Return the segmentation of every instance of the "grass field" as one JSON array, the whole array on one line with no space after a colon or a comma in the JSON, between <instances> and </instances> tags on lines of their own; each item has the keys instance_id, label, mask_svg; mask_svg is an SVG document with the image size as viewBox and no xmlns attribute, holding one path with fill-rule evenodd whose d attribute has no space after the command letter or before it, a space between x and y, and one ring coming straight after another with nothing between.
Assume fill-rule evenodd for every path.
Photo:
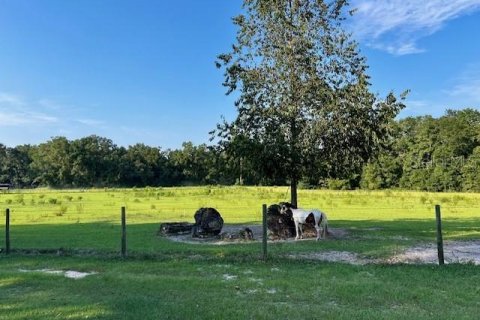
<instances>
[{"instance_id":1,"label":"grass field","mask_svg":"<svg viewBox=\"0 0 480 320\"><path fill-rule=\"evenodd\" d=\"M480 194L443 194L397 191L349 191L299 190L299 200L301 207L319 207L328 213L331 227L348 230L349 238L323 241L282 242L269 244L269 261L261 262L261 244L203 245L174 242L156 235L160 223L168 221L193 221L193 214L199 207L210 206L217 208L228 224L261 223L261 205L287 200L287 187L189 187L173 188L12 191L0 194L0 248L4 247L5 209L11 209L11 255L0 254L0 319L226 319L408 319L476 319L480 304L478 299L480 278L479 266L454 264L441 267L430 265L352 265L287 258L290 254L330 251L346 251L372 258L383 258L415 244L435 241L434 205L441 203L445 240L465 240L480 239ZM128 259L119 259L120 235L120 209L123 205L127 208ZM93 271L98 274L77 280L38 271L43 269L60 270ZM37 255L38 249L44 250L50 254ZM62 255L55 254L61 248Z\"/></svg>"},{"instance_id":2,"label":"grass field","mask_svg":"<svg viewBox=\"0 0 480 320\"><path fill-rule=\"evenodd\" d=\"M288 188L284 187L186 187L178 188L108 189L68 190L54 190L44 189L11 191L0 193L0 207L11 209L14 221L20 224L56 224L90 222L116 222L122 205L131 213L130 217L134 223L169 221L181 219L192 220L193 214L198 208L206 206L216 207L230 223L253 221L261 221L261 205L275 203L288 200ZM436 193L397 191L349 191L299 190L300 207L321 207L337 220L368 220L423 219L432 217L432 209L435 204L441 204L444 208L444 216L451 218L466 218L474 216L480 206L480 195L461 193Z\"/></svg>"}]
</instances>

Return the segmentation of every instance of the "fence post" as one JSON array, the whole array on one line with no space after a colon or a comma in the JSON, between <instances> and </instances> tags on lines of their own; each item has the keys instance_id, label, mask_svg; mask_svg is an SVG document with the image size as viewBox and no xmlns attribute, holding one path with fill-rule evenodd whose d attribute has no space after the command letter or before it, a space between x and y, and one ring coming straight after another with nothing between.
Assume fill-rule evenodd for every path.
<instances>
[{"instance_id":1,"label":"fence post","mask_svg":"<svg viewBox=\"0 0 480 320\"><path fill-rule=\"evenodd\" d=\"M11 253L10 252L10 210L8 207L6 210L6 224L5 228L6 239L5 243L6 249L5 247L6 253L7 254Z\"/></svg>"},{"instance_id":2,"label":"fence post","mask_svg":"<svg viewBox=\"0 0 480 320\"><path fill-rule=\"evenodd\" d=\"M263 203L262 210L263 229L263 242L262 240L263 248L263 260L266 261L267 259L267 205Z\"/></svg>"},{"instance_id":3,"label":"fence post","mask_svg":"<svg viewBox=\"0 0 480 320\"><path fill-rule=\"evenodd\" d=\"M121 254L124 259L126 256L127 247L126 240L126 212L125 207L122 207L121 210L121 218L122 230L121 249Z\"/></svg>"},{"instance_id":4,"label":"fence post","mask_svg":"<svg viewBox=\"0 0 480 320\"><path fill-rule=\"evenodd\" d=\"M436 217L437 235L437 243L438 255L439 265L444 265L444 260L443 239L442 235L441 214L441 210L440 205L436 205L435 208Z\"/></svg>"}]
</instances>

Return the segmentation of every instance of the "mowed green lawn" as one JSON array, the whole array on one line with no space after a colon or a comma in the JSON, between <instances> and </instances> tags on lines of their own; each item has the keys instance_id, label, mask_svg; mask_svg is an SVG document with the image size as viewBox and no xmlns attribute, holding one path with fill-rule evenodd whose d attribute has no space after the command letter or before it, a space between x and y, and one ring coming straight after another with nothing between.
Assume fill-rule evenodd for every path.
<instances>
[{"instance_id":1,"label":"mowed green lawn","mask_svg":"<svg viewBox=\"0 0 480 320\"><path fill-rule=\"evenodd\" d=\"M477 319L480 308L480 275L478 266L453 264L441 267L433 265L352 265L290 258L291 254L333 251L351 252L367 258L385 258L411 245L435 242L434 204L441 204L445 240L465 240L480 239L480 194L441 194L395 191L348 191L300 190L299 195L300 206L321 208L328 213L331 229L346 231L347 236L317 242L311 241L268 243L268 262L261 261L261 244L257 242L241 244L213 245L180 243L156 236L160 223L168 221L193 221L193 214L200 207L209 206L217 208L227 224L261 224L261 205L288 200L287 187L189 187L175 188L12 191L0 194L0 248L5 247L5 208L11 209L11 255L0 254L0 319L226 319L407 319ZM128 259L120 259L120 209L124 205L127 211ZM41 272L45 269L63 271L71 270L97 273L82 279L69 279L60 274ZM40 248L50 254L37 254Z\"/></svg>"}]
</instances>

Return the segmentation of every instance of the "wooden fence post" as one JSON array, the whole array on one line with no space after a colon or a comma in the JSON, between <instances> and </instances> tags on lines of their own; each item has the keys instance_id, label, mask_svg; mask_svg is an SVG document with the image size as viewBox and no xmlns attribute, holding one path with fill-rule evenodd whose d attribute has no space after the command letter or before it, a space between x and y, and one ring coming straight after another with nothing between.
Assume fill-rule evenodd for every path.
<instances>
[{"instance_id":1,"label":"wooden fence post","mask_svg":"<svg viewBox=\"0 0 480 320\"><path fill-rule=\"evenodd\" d=\"M126 212L125 207L122 207L121 210L121 218L122 230L121 249L121 254L123 258L125 258L127 253L126 232Z\"/></svg>"},{"instance_id":2,"label":"wooden fence post","mask_svg":"<svg viewBox=\"0 0 480 320\"><path fill-rule=\"evenodd\" d=\"M5 247L6 254L9 254L10 252L10 210L8 207L6 210L6 223L5 230L6 238L5 243L6 249Z\"/></svg>"},{"instance_id":3,"label":"wooden fence post","mask_svg":"<svg viewBox=\"0 0 480 320\"><path fill-rule=\"evenodd\" d=\"M438 255L439 265L444 265L444 260L443 239L442 235L441 214L441 210L440 205L436 205L435 208L436 217L437 235L437 243Z\"/></svg>"},{"instance_id":4,"label":"wooden fence post","mask_svg":"<svg viewBox=\"0 0 480 320\"><path fill-rule=\"evenodd\" d=\"M262 240L263 248L263 260L266 261L267 259L267 205L265 204L263 204L262 208L262 212L263 230L263 242Z\"/></svg>"}]
</instances>

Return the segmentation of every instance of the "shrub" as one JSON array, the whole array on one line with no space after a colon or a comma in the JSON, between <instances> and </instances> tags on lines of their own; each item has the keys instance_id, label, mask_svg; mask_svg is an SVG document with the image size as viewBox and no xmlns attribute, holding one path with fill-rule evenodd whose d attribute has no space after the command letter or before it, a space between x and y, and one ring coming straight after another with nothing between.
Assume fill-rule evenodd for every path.
<instances>
[{"instance_id":1,"label":"shrub","mask_svg":"<svg viewBox=\"0 0 480 320\"><path fill-rule=\"evenodd\" d=\"M58 208L57 212L54 214L57 216L62 216L67 212L68 208L68 207L64 205L60 205Z\"/></svg>"},{"instance_id":2,"label":"shrub","mask_svg":"<svg viewBox=\"0 0 480 320\"><path fill-rule=\"evenodd\" d=\"M447 203L451 202L451 199L449 197L445 196L444 196L440 198L440 202L443 203Z\"/></svg>"},{"instance_id":3,"label":"shrub","mask_svg":"<svg viewBox=\"0 0 480 320\"><path fill-rule=\"evenodd\" d=\"M328 189L335 190L347 190L351 189L349 180L343 179L327 179L327 185Z\"/></svg>"},{"instance_id":4,"label":"shrub","mask_svg":"<svg viewBox=\"0 0 480 320\"><path fill-rule=\"evenodd\" d=\"M17 194L15 197L15 202L19 204L24 204L24 195L22 194Z\"/></svg>"},{"instance_id":5,"label":"shrub","mask_svg":"<svg viewBox=\"0 0 480 320\"><path fill-rule=\"evenodd\" d=\"M420 200L421 204L425 205L427 201L428 198L427 197L422 195L419 200Z\"/></svg>"},{"instance_id":6,"label":"shrub","mask_svg":"<svg viewBox=\"0 0 480 320\"><path fill-rule=\"evenodd\" d=\"M79 214L83 213L84 209L83 204L77 204L76 206L76 210L78 214Z\"/></svg>"}]
</instances>

